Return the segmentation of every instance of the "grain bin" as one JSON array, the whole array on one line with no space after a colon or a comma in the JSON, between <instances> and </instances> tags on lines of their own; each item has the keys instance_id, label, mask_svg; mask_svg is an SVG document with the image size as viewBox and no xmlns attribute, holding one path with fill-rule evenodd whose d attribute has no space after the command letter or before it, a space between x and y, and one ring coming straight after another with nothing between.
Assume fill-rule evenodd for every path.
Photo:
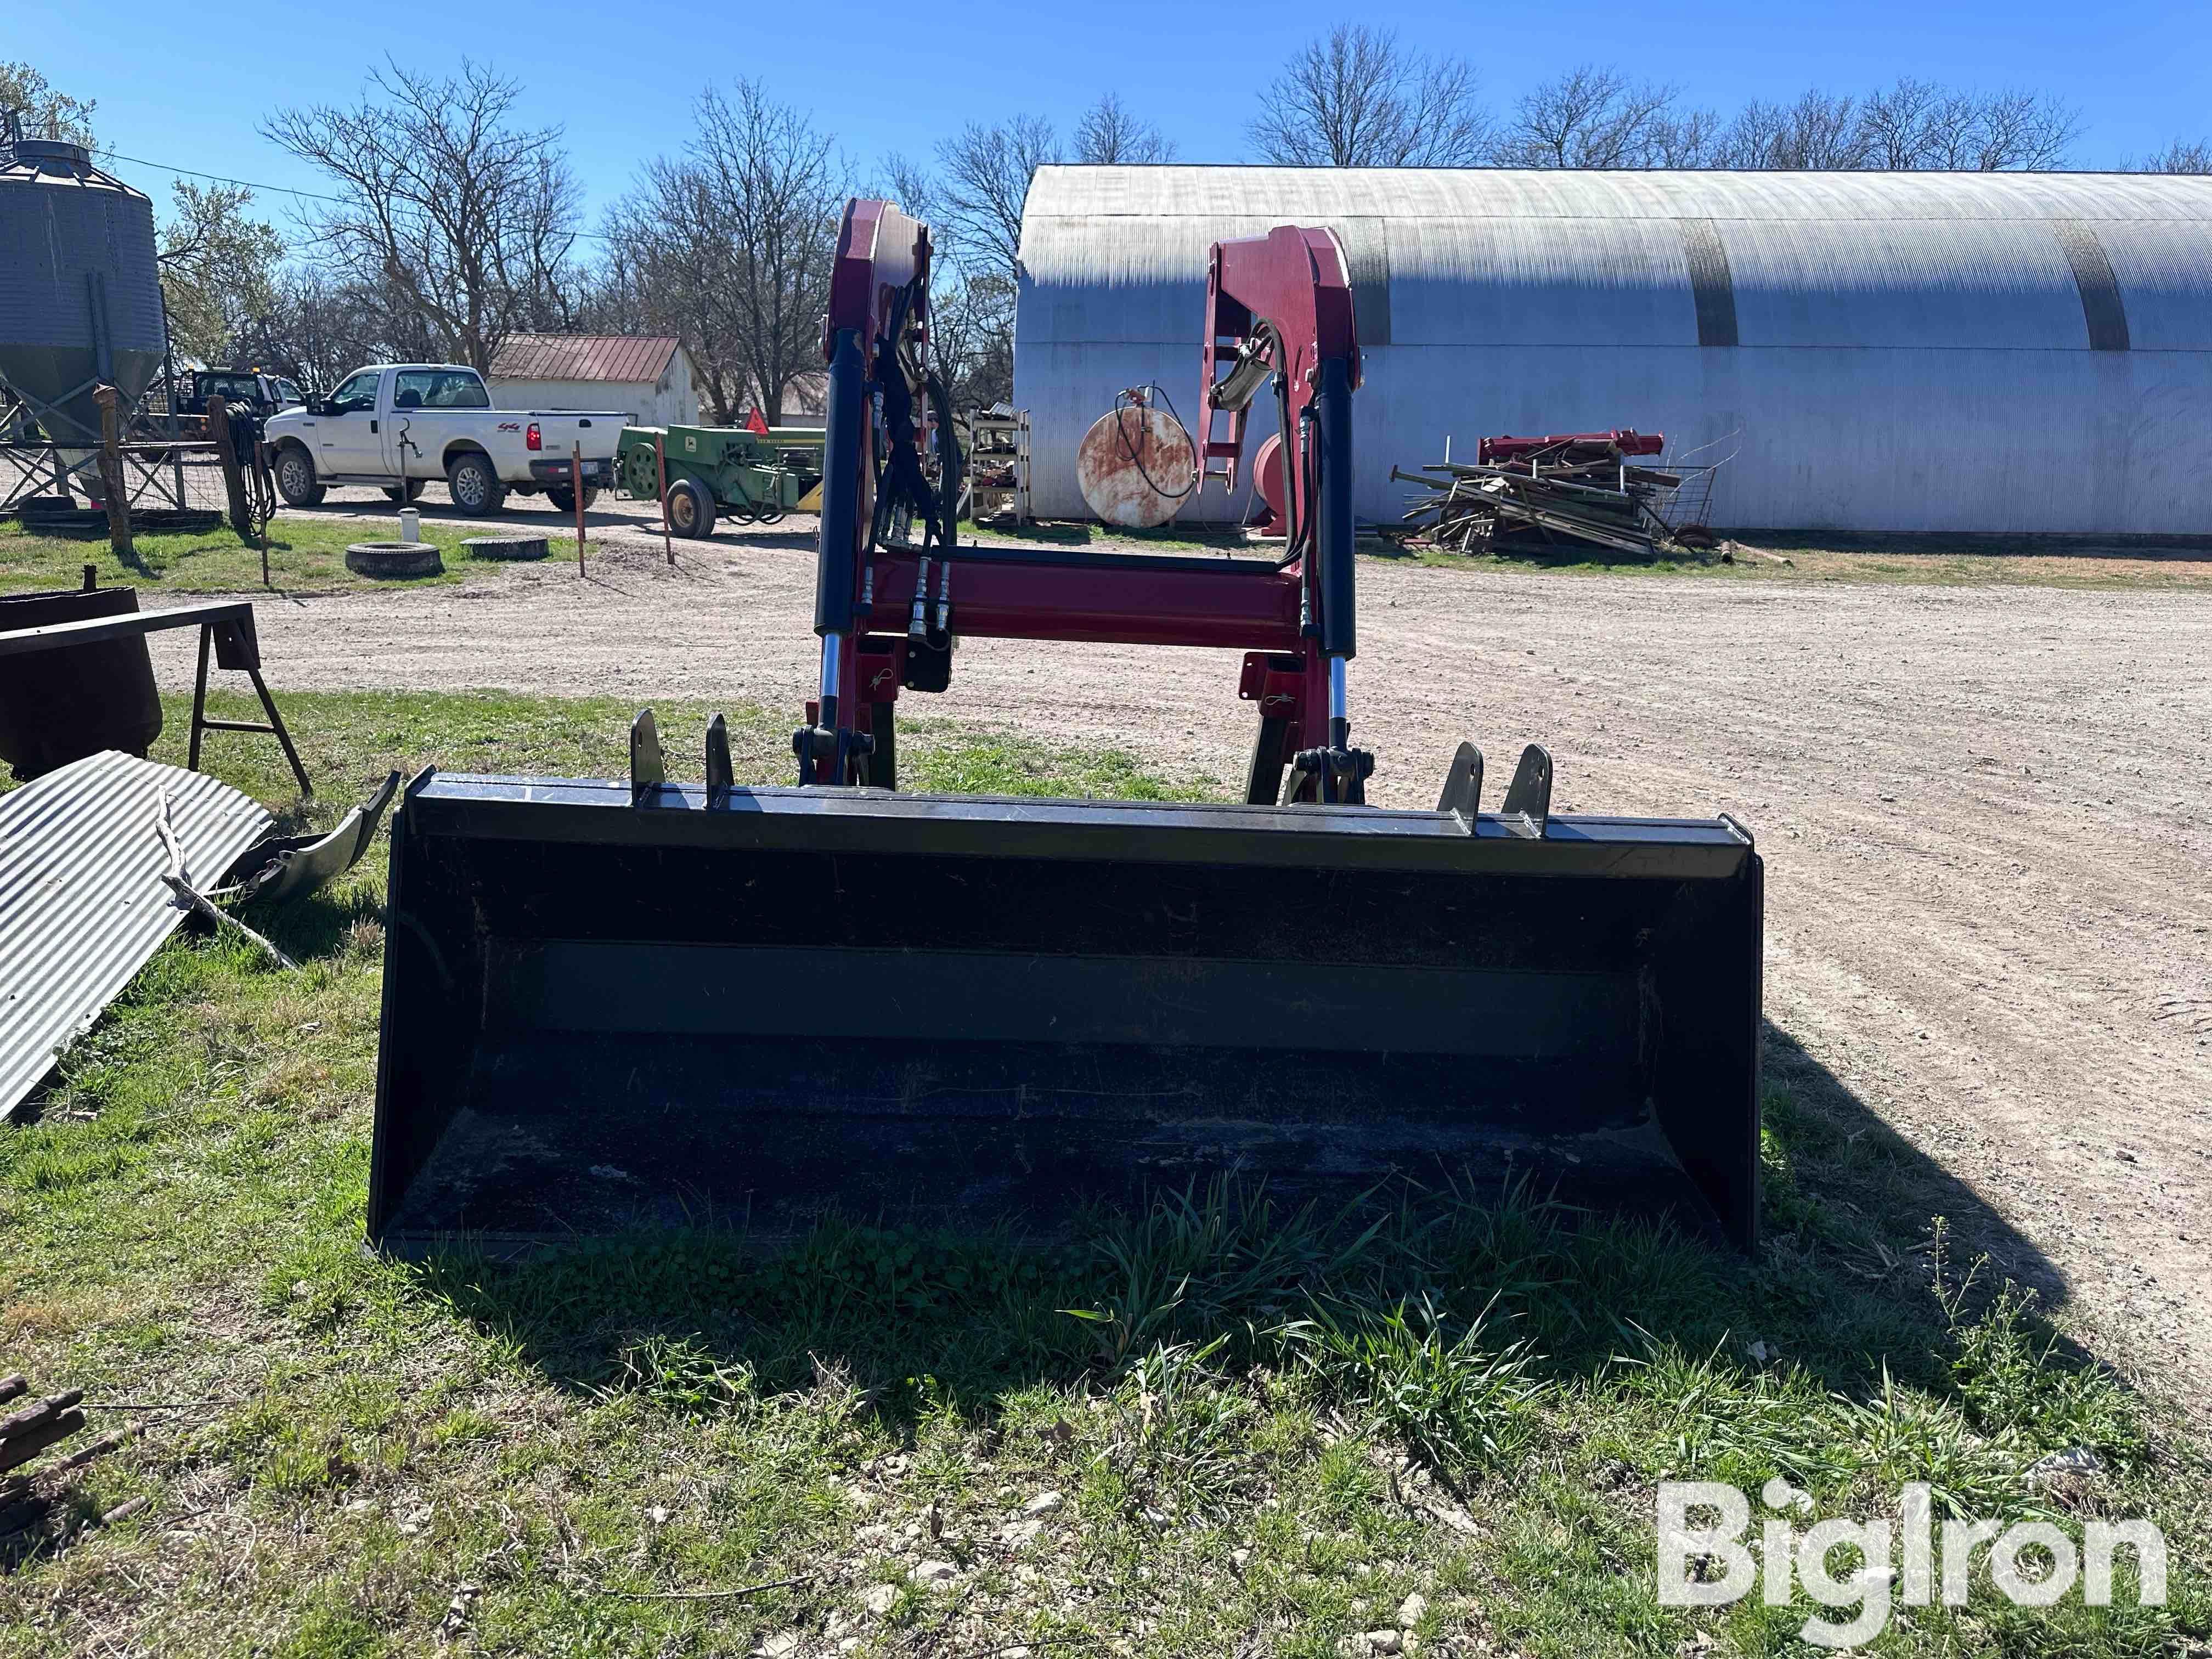
<instances>
[{"instance_id":1,"label":"grain bin","mask_svg":"<svg viewBox=\"0 0 2212 1659\"><path fill-rule=\"evenodd\" d=\"M0 380L24 399L51 441L67 446L97 444L100 421L91 392L101 381L114 385L127 404L138 398L155 378L165 356L165 332L151 203L146 196L94 167L85 147L56 140L24 139L0 132Z\"/></svg>"}]
</instances>

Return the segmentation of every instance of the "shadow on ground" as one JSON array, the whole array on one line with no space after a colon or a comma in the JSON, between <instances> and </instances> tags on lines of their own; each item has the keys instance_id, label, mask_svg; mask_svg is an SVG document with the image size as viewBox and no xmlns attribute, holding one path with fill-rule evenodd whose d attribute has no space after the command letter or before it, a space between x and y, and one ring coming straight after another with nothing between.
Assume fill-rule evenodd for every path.
<instances>
[{"instance_id":1,"label":"shadow on ground","mask_svg":"<svg viewBox=\"0 0 2212 1659\"><path fill-rule=\"evenodd\" d=\"M2053 1305L2065 1292L2057 1270L1966 1185L1915 1149L1783 1030L1765 1028L1767 1153L1763 1242L1754 1260L1717 1248L1668 1220L1577 1206L1573 1192L1492 1168L1381 1194L1350 1194L1341 1212L1299 1211L1225 1183L1164 1194L1149 1215L1083 1217L1066 1243L1018 1244L1011 1229L958 1237L885 1231L833 1217L794 1247L771 1254L727 1233L639 1234L511 1266L453 1251L422 1266L425 1285L471 1321L507 1336L548 1378L581 1392L618 1384L649 1355L680 1352L698 1366L744 1370L765 1390L806 1387L824 1366L896 1395L902 1379L933 1377L955 1398L979 1407L1027 1385L1099 1376L1155 1343L1213 1340L1263 1357L1267 1332L1321 1306L1355 1322L1418 1304L1533 1343L1538 1374L1568 1381L1655 1344L1741 1357L1752 1343L1805 1367L1824 1388L1855 1399L1879 1393L1885 1378L1945 1387L1946 1316L1933 1291L1939 1270L1956 1286L1986 1252L1982 1293L2014 1279Z\"/></svg>"},{"instance_id":2,"label":"shadow on ground","mask_svg":"<svg viewBox=\"0 0 2212 1659\"><path fill-rule=\"evenodd\" d=\"M1732 539L1768 550L1948 557L1965 556L2112 559L2199 562L2212 562L2212 536L2094 536L1999 532L1859 533L1820 529L1747 528L1719 532Z\"/></svg>"}]
</instances>

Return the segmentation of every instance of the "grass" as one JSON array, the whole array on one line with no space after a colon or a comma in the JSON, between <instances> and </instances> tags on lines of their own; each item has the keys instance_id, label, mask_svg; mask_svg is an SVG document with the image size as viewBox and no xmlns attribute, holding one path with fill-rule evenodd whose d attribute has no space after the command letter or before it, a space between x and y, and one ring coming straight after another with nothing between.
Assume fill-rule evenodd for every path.
<instances>
[{"instance_id":1,"label":"grass","mask_svg":"<svg viewBox=\"0 0 2212 1659\"><path fill-rule=\"evenodd\" d=\"M1592 547L1532 548L1507 554L1467 555L1364 537L1358 550L1380 559L1465 572L1544 571L1577 575L1688 575L1748 581L1828 581L1924 586L1988 585L2101 588L2196 589L2212 584L2212 545L2155 543L2144 538L1963 536L1846 537L1813 532L1747 531L1735 533L1725 548L1702 560L1646 557Z\"/></svg>"},{"instance_id":2,"label":"grass","mask_svg":"<svg viewBox=\"0 0 2212 1659\"><path fill-rule=\"evenodd\" d=\"M1532 548L1507 554L1468 556L1364 533L1358 540L1358 554L1383 561L1470 573L1542 571L1571 575L1692 576L1747 581L1822 581L1935 586L1985 585L2104 588L2195 589L2212 585L2212 544L2156 542L2148 538L1964 536L1851 537L1821 532L1745 531L1706 559L1645 557L1589 546ZM1279 544L1249 542L1237 529L1169 526L1153 530L1130 530L1085 522L1043 522L1018 528L963 521L961 532L983 542L1077 548L1237 554L1254 558L1279 556Z\"/></svg>"},{"instance_id":3,"label":"grass","mask_svg":"<svg viewBox=\"0 0 2212 1659\"><path fill-rule=\"evenodd\" d=\"M95 1430L137 1423L144 1435L88 1473L89 1503L152 1498L145 1516L0 1569L0 1656L118 1652L348 1659L428 1652L565 1655L1073 1653L1329 1656L1406 1613L1425 1653L1555 1655L1773 1654L1790 1646L1810 1605L1668 1610L1653 1598L1652 1491L1660 1479L1790 1480L1823 1516L1887 1512L1909 1480L1977 1514L2149 1515L2167 1528L2173 1562L2165 1609L2011 1608L1983 1585L1967 1609L1916 1611L1879 1643L1890 1653L2185 1656L2212 1631L2207 1468L2198 1443L2065 1343L2027 1295L1958 1259L1919 1201L1909 1146L1786 1080L1768 1101L1768 1244L1747 1264L1649 1227L1569 1217L1523 1190L1447 1193L1378 1213L1316 1214L1221 1189L1173 1194L1049 1251L830 1223L791 1253L763 1259L718 1236L632 1238L518 1267L380 1261L361 1251L375 1047L383 874L374 859L325 893L252 916L307 965L284 975L224 938L175 938L68 1060L33 1121L0 1127L0 1369L88 1390ZM290 694L283 701L324 798L290 816L321 824L392 765L611 775L623 765L629 705L510 697ZM902 763L924 781L1017 793L1179 791L1110 754L1037 755L947 720L909 731ZM272 804L289 799L272 743L215 737L213 768ZM788 715L730 710L739 774L780 779ZM2038 1487L2025 1473L2045 1452L2091 1448L2106 1472L2075 1486ZM708 711L660 709L672 757Z\"/></svg>"},{"instance_id":4,"label":"grass","mask_svg":"<svg viewBox=\"0 0 2212 1659\"><path fill-rule=\"evenodd\" d=\"M80 586L83 565L94 565L101 585L135 585L149 599L162 593L283 592L304 596L349 590L437 587L460 582L472 562L460 544L466 535L500 533L495 524L479 528L424 520L421 536L440 549L447 568L443 574L403 580L369 579L348 570L343 555L352 542L399 538L398 522L349 518L337 521L281 516L270 526L270 588L262 585L260 550L245 544L226 526L202 534L140 534L134 537L135 562L118 561L106 537L32 535L17 520L0 520L0 593Z\"/></svg>"}]
</instances>

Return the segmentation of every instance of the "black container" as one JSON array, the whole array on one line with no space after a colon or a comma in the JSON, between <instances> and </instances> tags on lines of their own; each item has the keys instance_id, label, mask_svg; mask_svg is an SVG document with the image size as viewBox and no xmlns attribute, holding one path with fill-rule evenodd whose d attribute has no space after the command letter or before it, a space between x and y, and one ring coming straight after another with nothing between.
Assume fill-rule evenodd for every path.
<instances>
[{"instance_id":1,"label":"black container","mask_svg":"<svg viewBox=\"0 0 2212 1659\"><path fill-rule=\"evenodd\" d=\"M112 748L143 757L162 730L162 716L146 640L141 636L0 657L0 757L23 781L93 753ZM0 632L135 613L139 610L136 589L128 586L41 592L0 598Z\"/></svg>"}]
</instances>

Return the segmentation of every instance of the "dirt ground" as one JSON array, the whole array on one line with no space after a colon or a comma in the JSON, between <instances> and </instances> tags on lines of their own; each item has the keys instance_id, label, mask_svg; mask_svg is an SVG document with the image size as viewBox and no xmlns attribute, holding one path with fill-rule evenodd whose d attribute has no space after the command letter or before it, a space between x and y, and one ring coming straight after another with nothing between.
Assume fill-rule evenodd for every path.
<instances>
[{"instance_id":1,"label":"dirt ground","mask_svg":"<svg viewBox=\"0 0 2212 1659\"><path fill-rule=\"evenodd\" d=\"M1766 1014L1779 1033L1958 1183L1965 1230L1991 1244L2005 1270L2039 1283L2100 1352L2172 1397L2212 1401L2212 598L2198 592L1472 574L1363 560L1360 651L1351 677L1355 738L1378 752L1376 799L1390 806L1430 805L1455 744L1470 737L1491 757L1493 794L1522 742L1549 745L1565 810L1741 817L1767 859ZM559 560L490 571L459 587L263 603L259 631L277 688L471 688L800 705L813 674L811 519L679 549L673 572L627 506L592 515L600 545L586 581ZM1250 734L1231 653L963 641L950 696L914 702L1066 744L1121 746L1166 773L1239 777ZM189 684L188 644L155 638L164 684ZM541 509L508 515L534 530L553 519Z\"/></svg>"}]
</instances>

